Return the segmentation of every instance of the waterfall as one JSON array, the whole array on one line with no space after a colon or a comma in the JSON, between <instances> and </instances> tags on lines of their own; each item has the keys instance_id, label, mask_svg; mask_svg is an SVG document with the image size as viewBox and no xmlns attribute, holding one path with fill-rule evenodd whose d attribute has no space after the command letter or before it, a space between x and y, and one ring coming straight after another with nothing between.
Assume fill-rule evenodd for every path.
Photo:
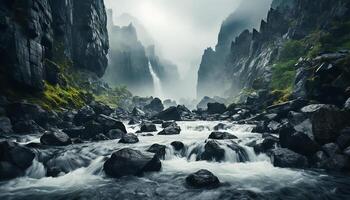
<instances>
[{"instance_id":1,"label":"waterfall","mask_svg":"<svg viewBox=\"0 0 350 200\"><path fill-rule=\"evenodd\" d=\"M154 95L157 97L161 98L162 96L162 89L161 82L159 78L155 72L154 71L151 63L149 60L149 69L153 80L154 90Z\"/></svg>"}]
</instances>

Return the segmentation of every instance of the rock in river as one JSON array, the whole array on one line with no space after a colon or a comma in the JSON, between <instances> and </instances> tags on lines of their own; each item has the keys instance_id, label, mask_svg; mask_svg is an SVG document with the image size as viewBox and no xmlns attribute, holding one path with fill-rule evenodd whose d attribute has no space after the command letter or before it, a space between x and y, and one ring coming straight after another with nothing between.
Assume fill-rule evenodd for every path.
<instances>
[{"instance_id":1,"label":"rock in river","mask_svg":"<svg viewBox=\"0 0 350 200\"><path fill-rule=\"evenodd\" d=\"M186 178L186 183L191 186L197 188L215 188L219 186L220 184L219 178L214 175L214 174L207 170L203 169L200 170L190 175Z\"/></svg>"},{"instance_id":2,"label":"rock in river","mask_svg":"<svg viewBox=\"0 0 350 200\"><path fill-rule=\"evenodd\" d=\"M129 149L130 148L125 148L113 153L111 157L104 163L104 170L106 174L112 177L116 177L118 178L123 176L134 175L141 175L145 172L149 172L160 171L161 167L161 163L159 159L155 154L149 153L143 153L137 150Z\"/></svg>"}]
</instances>

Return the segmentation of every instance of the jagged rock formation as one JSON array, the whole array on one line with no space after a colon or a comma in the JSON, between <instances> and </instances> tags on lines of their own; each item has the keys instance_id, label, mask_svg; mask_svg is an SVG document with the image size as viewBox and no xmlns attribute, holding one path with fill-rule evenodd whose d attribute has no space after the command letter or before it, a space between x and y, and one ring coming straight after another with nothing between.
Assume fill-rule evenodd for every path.
<instances>
[{"instance_id":1,"label":"jagged rock formation","mask_svg":"<svg viewBox=\"0 0 350 200\"><path fill-rule=\"evenodd\" d=\"M131 24L124 27L114 26L112 16L112 12L113 11L109 10L109 26L108 26L110 38L110 45L111 47L109 57L110 55L110 61L106 78L112 85L123 85L127 86L129 90L136 94L143 95L148 95L153 93L153 82L151 74L149 68L149 60L146 54L146 50L145 48L138 39L137 33L135 27Z\"/></svg>"},{"instance_id":2,"label":"jagged rock formation","mask_svg":"<svg viewBox=\"0 0 350 200\"><path fill-rule=\"evenodd\" d=\"M255 6L251 6L252 1L242 1L239 7L228 17L224 21L221 26L218 38L218 42L215 48L215 50L211 48L206 49L202 57L200 68L198 72L198 83L197 88L198 98L201 98L205 96L213 96L217 95L224 96L223 92L229 88L230 83L230 79L226 79L224 75L226 66L229 62L228 56L230 52L231 43L235 37L237 37L243 30L253 28L258 26L260 20L265 16L270 1L257 1Z\"/></svg>"},{"instance_id":3,"label":"jagged rock formation","mask_svg":"<svg viewBox=\"0 0 350 200\"><path fill-rule=\"evenodd\" d=\"M305 1L297 0L281 1L275 0L267 16L267 20L261 20L260 31L254 30L251 32L246 30L233 40L228 55L224 56L225 65L217 70L221 72L211 73L210 69L216 69L219 61L215 59L215 51L208 49L205 54L199 71L198 88L199 93L204 90L205 86L210 85L216 89L216 91L226 92L232 96L236 95L245 88L252 88L256 90L270 88L272 73L272 67L277 61L281 60L281 52L287 41L304 39L314 31L319 30L330 31L336 20L339 24L349 19L349 8L347 2L342 0L322 1ZM304 47L310 52L314 47L311 45ZM229 92L222 90L229 88ZM215 77L208 75L213 73ZM334 35L335 31L329 34ZM341 31L342 30L338 30L338 35Z\"/></svg>"},{"instance_id":4,"label":"jagged rock formation","mask_svg":"<svg viewBox=\"0 0 350 200\"><path fill-rule=\"evenodd\" d=\"M10 86L15 85L22 89L27 88L37 91L42 91L44 88L44 80L57 76L60 68L49 61L54 57L66 57L74 62L74 66L78 69L84 69L92 72L99 76L102 76L107 65L108 38L106 26L107 20L103 0L69 0L65 1L49 0L20 0L16 1L0 0L0 65L2 86Z\"/></svg>"}]
</instances>

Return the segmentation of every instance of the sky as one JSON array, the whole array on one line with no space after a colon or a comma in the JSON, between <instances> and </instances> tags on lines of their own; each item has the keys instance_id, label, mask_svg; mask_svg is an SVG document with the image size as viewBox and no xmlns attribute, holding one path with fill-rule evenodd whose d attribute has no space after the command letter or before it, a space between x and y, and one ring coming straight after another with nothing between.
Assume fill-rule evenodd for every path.
<instances>
[{"instance_id":1,"label":"sky","mask_svg":"<svg viewBox=\"0 0 350 200\"><path fill-rule=\"evenodd\" d=\"M197 73L204 50L209 47L215 47L220 27L224 19L232 13L238 6L241 0L105 0L106 7L113 9L115 19L123 13L127 13L138 19L144 26L155 41L156 47L163 57L171 61L177 65L184 84L188 86L183 93L190 93L196 96L195 92L197 77ZM266 1L264 0L249 0L252 1ZM115 24L119 23L114 19Z\"/></svg>"}]
</instances>

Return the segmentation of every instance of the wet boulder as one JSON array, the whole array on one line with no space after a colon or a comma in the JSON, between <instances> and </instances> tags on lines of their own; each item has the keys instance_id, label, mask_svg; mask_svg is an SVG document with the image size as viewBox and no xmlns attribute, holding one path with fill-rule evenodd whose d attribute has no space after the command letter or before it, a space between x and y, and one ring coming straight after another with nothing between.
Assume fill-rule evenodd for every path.
<instances>
[{"instance_id":1,"label":"wet boulder","mask_svg":"<svg viewBox=\"0 0 350 200\"><path fill-rule=\"evenodd\" d=\"M43 145L54 146L66 146L72 144L72 142L69 136L63 132L62 132L58 130L51 130L45 132L44 135L41 136L40 141Z\"/></svg>"},{"instance_id":2,"label":"wet boulder","mask_svg":"<svg viewBox=\"0 0 350 200\"><path fill-rule=\"evenodd\" d=\"M109 159L105 162L103 168L105 172L108 176L119 178L120 177L132 175L137 175L135 176L141 175L146 172L151 172L160 171L161 167L161 163L159 159L155 154L149 153L143 153L137 150L126 148L113 153Z\"/></svg>"},{"instance_id":3,"label":"wet boulder","mask_svg":"<svg viewBox=\"0 0 350 200\"><path fill-rule=\"evenodd\" d=\"M159 98L155 98L147 105L143 107L147 110L158 112L160 112L164 110L164 107L162 102Z\"/></svg>"},{"instance_id":4,"label":"wet boulder","mask_svg":"<svg viewBox=\"0 0 350 200\"><path fill-rule=\"evenodd\" d=\"M39 133L44 131L44 129L40 126L33 120L23 120L16 122L13 126L13 131L18 134L32 134Z\"/></svg>"},{"instance_id":5,"label":"wet boulder","mask_svg":"<svg viewBox=\"0 0 350 200\"><path fill-rule=\"evenodd\" d=\"M208 139L221 140L232 139L236 139L238 138L234 135L227 132L223 132L215 131L210 134Z\"/></svg>"},{"instance_id":6,"label":"wet boulder","mask_svg":"<svg viewBox=\"0 0 350 200\"><path fill-rule=\"evenodd\" d=\"M182 119L181 114L181 113L177 107L169 107L169 108L161 112L154 116L157 118L163 120L171 120L180 121Z\"/></svg>"},{"instance_id":7,"label":"wet boulder","mask_svg":"<svg viewBox=\"0 0 350 200\"><path fill-rule=\"evenodd\" d=\"M41 126L45 126L48 120L48 113L38 105L25 102L16 102L18 103L13 103L9 104L6 108L7 116L12 120L10 121L14 123L20 121L25 121L32 120L36 122L37 124Z\"/></svg>"},{"instance_id":8,"label":"wet boulder","mask_svg":"<svg viewBox=\"0 0 350 200\"><path fill-rule=\"evenodd\" d=\"M146 115L144 111L139 108L135 107L134 108L132 111L132 116L138 117L142 117Z\"/></svg>"},{"instance_id":9,"label":"wet boulder","mask_svg":"<svg viewBox=\"0 0 350 200\"><path fill-rule=\"evenodd\" d=\"M308 162L306 157L290 150L285 148L279 148L271 151L271 160L274 166L278 167L287 168L304 168L308 167Z\"/></svg>"},{"instance_id":10,"label":"wet boulder","mask_svg":"<svg viewBox=\"0 0 350 200\"><path fill-rule=\"evenodd\" d=\"M175 141L171 143L171 146L177 151L179 151L185 148L185 146L182 142L178 141Z\"/></svg>"},{"instance_id":11,"label":"wet boulder","mask_svg":"<svg viewBox=\"0 0 350 200\"><path fill-rule=\"evenodd\" d=\"M114 112L114 110L107 105L104 104L100 102L96 102L94 101L90 103L89 106L94 110L95 114L99 115L100 114L106 115L108 116Z\"/></svg>"},{"instance_id":12,"label":"wet boulder","mask_svg":"<svg viewBox=\"0 0 350 200\"><path fill-rule=\"evenodd\" d=\"M166 152L166 147L167 146L158 144L154 144L146 150L149 152L154 153L155 153L158 158L160 159L164 159Z\"/></svg>"},{"instance_id":13,"label":"wet boulder","mask_svg":"<svg viewBox=\"0 0 350 200\"><path fill-rule=\"evenodd\" d=\"M134 118L130 119L130 121L128 123L128 125L135 125L140 123L140 121Z\"/></svg>"},{"instance_id":14,"label":"wet boulder","mask_svg":"<svg viewBox=\"0 0 350 200\"><path fill-rule=\"evenodd\" d=\"M115 129L119 129L125 133L127 132L125 127L123 123L122 122L115 119L111 117L101 114L97 117L97 119L96 121L98 122L102 125L103 129L103 133L107 133L110 130Z\"/></svg>"},{"instance_id":15,"label":"wet boulder","mask_svg":"<svg viewBox=\"0 0 350 200\"><path fill-rule=\"evenodd\" d=\"M139 142L139 140L137 136L138 135L136 135L132 133L127 133L126 135L125 133L119 141L119 143L132 144Z\"/></svg>"},{"instance_id":16,"label":"wet boulder","mask_svg":"<svg viewBox=\"0 0 350 200\"><path fill-rule=\"evenodd\" d=\"M74 126L74 127L63 129L62 131L67 134L70 138L79 138L86 133L86 128L83 126Z\"/></svg>"},{"instance_id":17,"label":"wet boulder","mask_svg":"<svg viewBox=\"0 0 350 200\"><path fill-rule=\"evenodd\" d=\"M214 175L214 174L207 170L203 169L202 169L186 177L186 182L189 186L197 188L215 188L219 186L220 184L219 178Z\"/></svg>"},{"instance_id":18,"label":"wet boulder","mask_svg":"<svg viewBox=\"0 0 350 200\"><path fill-rule=\"evenodd\" d=\"M92 120L84 124L85 130L84 134L82 135L81 136L82 139L87 140L94 138L97 135L104 132L104 128L102 124L94 120Z\"/></svg>"},{"instance_id":19,"label":"wet boulder","mask_svg":"<svg viewBox=\"0 0 350 200\"><path fill-rule=\"evenodd\" d=\"M74 123L79 126L85 123L94 119L96 115L95 111L89 106L84 106L86 107L81 108L78 112L74 117Z\"/></svg>"},{"instance_id":20,"label":"wet boulder","mask_svg":"<svg viewBox=\"0 0 350 200\"><path fill-rule=\"evenodd\" d=\"M143 132L153 132L157 131L156 125L148 122L143 123L141 124L141 128L140 131Z\"/></svg>"},{"instance_id":21,"label":"wet boulder","mask_svg":"<svg viewBox=\"0 0 350 200\"><path fill-rule=\"evenodd\" d=\"M311 121L312 127L312 131L314 138L318 143L323 144L334 142L339 135L341 130L346 127L347 123L347 117L343 111L339 110L336 106L332 105L320 104L312 104L301 109L302 112L308 115Z\"/></svg>"},{"instance_id":22,"label":"wet boulder","mask_svg":"<svg viewBox=\"0 0 350 200\"><path fill-rule=\"evenodd\" d=\"M177 123L175 121L171 120L172 121L164 121L162 124L162 128L166 128L170 126L177 126Z\"/></svg>"},{"instance_id":23,"label":"wet boulder","mask_svg":"<svg viewBox=\"0 0 350 200\"><path fill-rule=\"evenodd\" d=\"M217 124L216 127L215 125L213 129L217 131L220 130L226 130L230 128L231 127L227 125L222 123Z\"/></svg>"},{"instance_id":24,"label":"wet boulder","mask_svg":"<svg viewBox=\"0 0 350 200\"><path fill-rule=\"evenodd\" d=\"M7 141L0 141L0 180L5 180L15 178L24 175L26 169L30 167L35 157L35 154L29 149L16 143Z\"/></svg>"},{"instance_id":25,"label":"wet boulder","mask_svg":"<svg viewBox=\"0 0 350 200\"><path fill-rule=\"evenodd\" d=\"M273 149L278 146L279 142L278 138L277 138L273 136L269 135L270 136L265 137L263 141L262 142L262 143L254 145L254 151L257 153L263 153L261 152L265 153L272 149Z\"/></svg>"},{"instance_id":26,"label":"wet boulder","mask_svg":"<svg viewBox=\"0 0 350 200\"><path fill-rule=\"evenodd\" d=\"M308 136L306 134L298 132L295 132L288 136L285 137L288 137L284 140L281 141L283 141L283 145L282 146L287 148L295 152L306 156L310 156L314 154L320 149L319 145Z\"/></svg>"},{"instance_id":27,"label":"wet boulder","mask_svg":"<svg viewBox=\"0 0 350 200\"><path fill-rule=\"evenodd\" d=\"M225 155L225 151L224 149L220 147L219 143L213 140L208 140L210 141L207 141L204 147L204 152L203 152L197 156L197 160L218 161L217 162L223 161L222 160L224 159Z\"/></svg>"},{"instance_id":28,"label":"wet boulder","mask_svg":"<svg viewBox=\"0 0 350 200\"><path fill-rule=\"evenodd\" d=\"M12 125L10 119L6 117L0 117L0 135L3 134L8 134L13 132Z\"/></svg>"},{"instance_id":29,"label":"wet boulder","mask_svg":"<svg viewBox=\"0 0 350 200\"><path fill-rule=\"evenodd\" d=\"M181 130L180 126L174 125L170 125L172 126L169 126L165 128L157 134L160 135L175 135L180 134Z\"/></svg>"},{"instance_id":30,"label":"wet boulder","mask_svg":"<svg viewBox=\"0 0 350 200\"><path fill-rule=\"evenodd\" d=\"M348 127L344 129L340 132L340 136L339 136L336 141L340 148L340 149L344 149L348 147L350 147L350 127Z\"/></svg>"},{"instance_id":31,"label":"wet boulder","mask_svg":"<svg viewBox=\"0 0 350 200\"><path fill-rule=\"evenodd\" d=\"M127 133L125 133L119 129L113 129L111 130L107 133L105 134L108 138L113 140L114 139L120 139Z\"/></svg>"},{"instance_id":32,"label":"wet boulder","mask_svg":"<svg viewBox=\"0 0 350 200\"><path fill-rule=\"evenodd\" d=\"M214 102L216 103L208 103L207 106L208 107L207 112L210 114L224 114L222 113L226 112L227 108L226 108L225 104L218 103Z\"/></svg>"}]
</instances>

